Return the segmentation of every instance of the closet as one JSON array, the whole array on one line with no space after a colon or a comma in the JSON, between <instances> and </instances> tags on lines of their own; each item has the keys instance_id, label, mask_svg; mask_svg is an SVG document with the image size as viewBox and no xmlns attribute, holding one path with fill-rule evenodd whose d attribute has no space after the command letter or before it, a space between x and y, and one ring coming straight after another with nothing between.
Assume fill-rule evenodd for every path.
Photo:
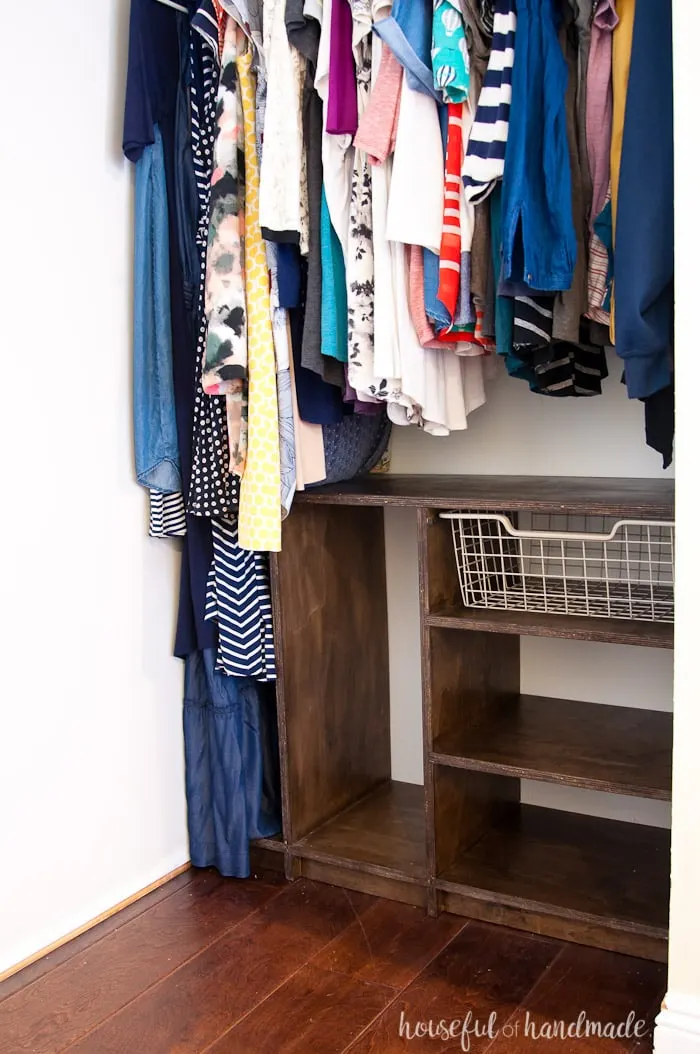
<instances>
[{"instance_id":1,"label":"closet","mask_svg":"<svg viewBox=\"0 0 700 1054\"><path fill-rule=\"evenodd\" d=\"M673 132L671 0L323 0L132 0L123 151L135 166L134 450L138 482L148 491L152 537L184 537L176 654L185 660L185 749L191 860L235 877L249 874L248 848L286 871L414 903L656 959L665 957L669 862L668 832L660 827L563 811L564 792L574 789L669 804L672 716L633 708L629 693L607 706L522 691L522 637L545 637L670 649L673 639L673 490L670 481L496 475L484 467L476 441L482 418L495 421L489 445L506 470L518 451L531 452L535 420L559 421L524 472L546 470L588 412L587 471L615 471L599 397L622 378L649 447L669 466L673 447ZM392 779L385 508L411 509L418 555L423 786ZM470 476L392 475L390 433L432 435L437 465L452 435L468 429L459 465L490 473ZM528 413L512 428L501 382L527 393ZM525 793L532 782L562 790L545 807ZM269 710L276 680L279 762Z\"/></svg>"},{"instance_id":2,"label":"closet","mask_svg":"<svg viewBox=\"0 0 700 1054\"><path fill-rule=\"evenodd\" d=\"M665 959L669 892L669 832L665 829L520 804L520 779L670 801L672 716L668 713L520 695L520 637L529 635L665 648L673 647L673 623L464 607L460 595L450 521L440 517L444 510L607 517L619 520L673 521L673 483L666 480L646 480L425 475L373 477L302 494L284 528L283 551L274 559L272 576L278 673L278 709L284 829L278 838L256 843L267 859L278 853L288 878L303 876L423 906L432 914L445 911L653 959ZM392 781L389 732L389 663L383 510L388 505L414 508L419 550L424 787Z\"/></svg>"}]
</instances>

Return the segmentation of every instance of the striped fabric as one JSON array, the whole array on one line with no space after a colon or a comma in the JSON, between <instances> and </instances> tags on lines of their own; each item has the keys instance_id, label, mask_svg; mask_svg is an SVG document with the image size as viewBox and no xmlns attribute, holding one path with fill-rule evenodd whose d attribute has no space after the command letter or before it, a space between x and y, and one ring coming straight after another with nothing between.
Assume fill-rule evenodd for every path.
<instances>
[{"instance_id":1,"label":"striped fabric","mask_svg":"<svg viewBox=\"0 0 700 1054\"><path fill-rule=\"evenodd\" d=\"M268 564L266 555L241 549L238 540L238 523L212 520L213 560L207 584L205 618L218 620L218 642L217 669L229 675L254 678L263 681L274 680L276 676Z\"/></svg>"},{"instance_id":2,"label":"striped fabric","mask_svg":"<svg viewBox=\"0 0 700 1054\"><path fill-rule=\"evenodd\" d=\"M513 344L516 350L522 346L540 347L549 345L552 339L554 295L545 296L530 296L514 297L514 304Z\"/></svg>"},{"instance_id":3,"label":"striped fabric","mask_svg":"<svg viewBox=\"0 0 700 1054\"><path fill-rule=\"evenodd\" d=\"M151 489L149 489L149 535L154 538L181 537L186 536L186 525L184 499L181 492L165 493Z\"/></svg>"},{"instance_id":4,"label":"striped fabric","mask_svg":"<svg viewBox=\"0 0 700 1054\"><path fill-rule=\"evenodd\" d=\"M474 333L474 341L480 344L486 354L494 354L497 350L495 339L492 335L488 334L484 331L484 311L480 304L475 303L474 308L476 317L476 321Z\"/></svg>"},{"instance_id":5,"label":"striped fabric","mask_svg":"<svg viewBox=\"0 0 700 1054\"><path fill-rule=\"evenodd\" d=\"M220 0L213 0L214 7L216 15L218 28L218 42L219 60L222 60L225 38L226 24L228 16L222 6Z\"/></svg>"},{"instance_id":6,"label":"striped fabric","mask_svg":"<svg viewBox=\"0 0 700 1054\"><path fill-rule=\"evenodd\" d=\"M460 198L462 191L460 183L460 165L463 153L462 136L462 121L463 103L448 103L448 119L442 235L440 248L438 297L453 321L456 312L460 283L461 239Z\"/></svg>"},{"instance_id":7,"label":"striped fabric","mask_svg":"<svg viewBox=\"0 0 700 1054\"><path fill-rule=\"evenodd\" d=\"M213 52L218 58L220 54L219 39L220 30L219 15L217 8L216 0L201 0L191 22L192 27L199 32Z\"/></svg>"},{"instance_id":8,"label":"striped fabric","mask_svg":"<svg viewBox=\"0 0 700 1054\"><path fill-rule=\"evenodd\" d=\"M589 249L588 276L588 308L586 312L587 317L603 325L610 325L610 313L601 306L609 292L609 285L607 279L609 264L608 252L601 240L596 233L592 232L590 236Z\"/></svg>"},{"instance_id":9,"label":"striped fabric","mask_svg":"<svg viewBox=\"0 0 700 1054\"><path fill-rule=\"evenodd\" d=\"M579 343L552 340L554 295L514 297L513 350L516 356L535 373L530 387L541 394L560 397L597 395L601 393L603 379L608 375L604 348L588 343L588 327L584 320L581 329Z\"/></svg>"},{"instance_id":10,"label":"striped fabric","mask_svg":"<svg viewBox=\"0 0 700 1054\"><path fill-rule=\"evenodd\" d=\"M610 325L610 313L604 305L609 302L610 288L608 277L610 262L607 248L594 229L590 233L587 284L588 304L587 317L603 325ZM605 208L611 200L611 192L609 187L603 204Z\"/></svg>"},{"instance_id":11,"label":"striped fabric","mask_svg":"<svg viewBox=\"0 0 700 1054\"><path fill-rule=\"evenodd\" d=\"M491 51L462 168L462 175L467 199L476 203L485 199L491 191L496 181L503 177L512 89L512 75L515 51L516 15L516 0L496 0L494 7L494 31Z\"/></svg>"},{"instance_id":12,"label":"striped fabric","mask_svg":"<svg viewBox=\"0 0 700 1054\"><path fill-rule=\"evenodd\" d=\"M604 348L582 343L574 344L560 342L552 345L549 354L540 361L536 360L534 366L539 384L539 391L543 394L559 397L587 397L602 394L602 382L608 375L605 352Z\"/></svg>"}]
</instances>

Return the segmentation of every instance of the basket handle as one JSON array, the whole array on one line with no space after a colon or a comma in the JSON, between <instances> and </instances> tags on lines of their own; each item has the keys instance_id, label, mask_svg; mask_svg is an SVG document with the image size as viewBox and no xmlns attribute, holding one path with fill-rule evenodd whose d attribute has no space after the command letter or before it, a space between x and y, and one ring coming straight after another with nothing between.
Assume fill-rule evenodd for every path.
<instances>
[{"instance_id":1,"label":"basket handle","mask_svg":"<svg viewBox=\"0 0 700 1054\"><path fill-rule=\"evenodd\" d=\"M506 515L498 513L488 513L448 512L439 514L441 519L452 520L479 520L494 521L500 523L511 537L519 539L551 539L579 541L604 542L610 542L622 527L632 526L674 528L673 521L621 520L617 521L609 533L589 533L525 530L516 529Z\"/></svg>"}]
</instances>

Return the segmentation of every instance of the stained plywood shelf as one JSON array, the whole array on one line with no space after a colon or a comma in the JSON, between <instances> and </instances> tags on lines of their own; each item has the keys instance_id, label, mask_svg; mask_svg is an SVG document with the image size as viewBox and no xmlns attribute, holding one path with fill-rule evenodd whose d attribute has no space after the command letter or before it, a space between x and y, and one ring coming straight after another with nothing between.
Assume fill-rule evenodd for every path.
<instances>
[{"instance_id":1,"label":"stained plywood shelf","mask_svg":"<svg viewBox=\"0 0 700 1054\"><path fill-rule=\"evenodd\" d=\"M525 912L549 912L599 927L661 940L666 936L669 898L668 877L670 854L670 833L664 829L570 813L523 804L505 813L473 844L460 853L451 865L437 879L437 887L444 891L489 898L493 903L522 908Z\"/></svg>"},{"instance_id":2,"label":"stained plywood shelf","mask_svg":"<svg viewBox=\"0 0 700 1054\"><path fill-rule=\"evenodd\" d=\"M262 842L292 879L301 875L427 907L431 915L443 910L657 960L665 958L669 885L668 831L520 804L522 779L669 802L672 718L665 713L520 694L520 637L534 635L667 648L673 645L673 626L652 623L463 608L460 599L450 527L438 514L444 509L522 510L672 520L674 487L668 481L505 477L373 476L367 479L308 491L298 497L283 530L283 550L272 561L273 604L279 669L278 698L283 811L283 836ZM425 788L391 780L389 662L383 508L392 505L415 508L419 563Z\"/></svg>"},{"instance_id":3,"label":"stained plywood shelf","mask_svg":"<svg viewBox=\"0 0 700 1054\"><path fill-rule=\"evenodd\" d=\"M674 489L672 480L660 479L597 478L546 476L426 475L396 475L374 474L348 482L308 489L297 496L295 501L304 504L367 505L400 505L419 508L528 511L590 515L601 515L672 519L674 508Z\"/></svg>"},{"instance_id":4,"label":"stained plywood shelf","mask_svg":"<svg viewBox=\"0 0 700 1054\"><path fill-rule=\"evenodd\" d=\"M327 822L295 845L295 852L302 857L332 864L338 864L412 882L425 883L427 879L425 816L423 788L412 784L389 780Z\"/></svg>"},{"instance_id":5,"label":"stained plywood shelf","mask_svg":"<svg viewBox=\"0 0 700 1054\"><path fill-rule=\"evenodd\" d=\"M668 713L519 694L495 706L478 727L459 725L436 737L430 756L431 762L484 772L543 781L593 790L670 801L671 791L672 714Z\"/></svg>"},{"instance_id":6,"label":"stained plywood shelf","mask_svg":"<svg viewBox=\"0 0 700 1054\"><path fill-rule=\"evenodd\" d=\"M431 626L462 630L544 637L575 639L647 647L673 648L674 630L673 624L519 611L469 608L452 605L439 607L426 616L426 623Z\"/></svg>"}]
</instances>

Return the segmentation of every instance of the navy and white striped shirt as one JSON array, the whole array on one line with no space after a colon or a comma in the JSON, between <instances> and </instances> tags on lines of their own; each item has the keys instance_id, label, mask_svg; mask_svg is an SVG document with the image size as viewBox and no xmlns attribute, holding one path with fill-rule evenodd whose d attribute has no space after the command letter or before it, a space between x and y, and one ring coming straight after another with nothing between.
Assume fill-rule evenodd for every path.
<instances>
[{"instance_id":1,"label":"navy and white striped shirt","mask_svg":"<svg viewBox=\"0 0 700 1054\"><path fill-rule=\"evenodd\" d=\"M243 550L238 543L238 524L233 522L214 520L212 524L213 558L207 584L205 620L215 619L218 624L218 645L216 669L231 676L251 677L261 681L275 680L276 675L269 574L266 554Z\"/></svg>"},{"instance_id":2,"label":"navy and white striped shirt","mask_svg":"<svg viewBox=\"0 0 700 1054\"><path fill-rule=\"evenodd\" d=\"M151 489L149 493L150 502L149 523L149 536L155 538L182 537L186 535L186 524L184 498L182 492L176 492L167 494Z\"/></svg>"},{"instance_id":3,"label":"navy and white striped shirt","mask_svg":"<svg viewBox=\"0 0 700 1054\"><path fill-rule=\"evenodd\" d=\"M494 8L494 28L492 47L462 168L462 174L466 198L475 203L485 200L498 179L503 177L511 100L516 28L516 0L496 0Z\"/></svg>"}]
</instances>

